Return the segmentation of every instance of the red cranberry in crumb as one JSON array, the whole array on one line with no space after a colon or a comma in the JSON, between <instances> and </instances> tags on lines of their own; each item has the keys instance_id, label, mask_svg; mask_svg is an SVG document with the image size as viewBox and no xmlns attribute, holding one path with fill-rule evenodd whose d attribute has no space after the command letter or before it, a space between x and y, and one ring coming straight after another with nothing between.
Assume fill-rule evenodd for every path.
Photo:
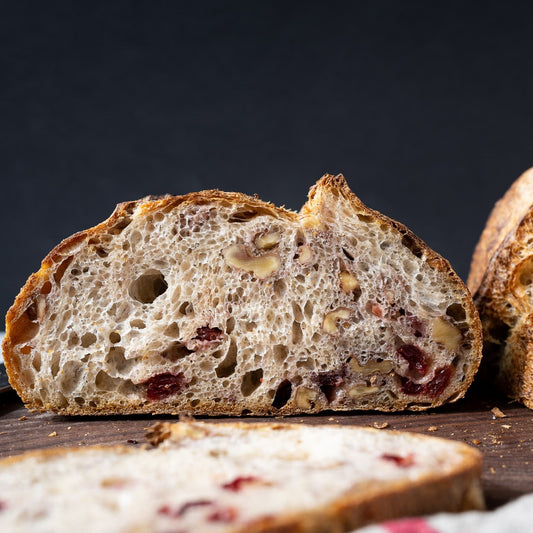
<instances>
[{"instance_id":1,"label":"red cranberry in crumb","mask_svg":"<svg viewBox=\"0 0 533 533\"><path fill-rule=\"evenodd\" d=\"M218 340L222 335L222 331L218 328L213 328L207 326L201 327L196 330L196 336L192 339L201 341L212 342Z\"/></svg>"},{"instance_id":2,"label":"red cranberry in crumb","mask_svg":"<svg viewBox=\"0 0 533 533\"><path fill-rule=\"evenodd\" d=\"M406 468L412 466L414 463L414 459L412 453L404 457L398 455L392 454L383 454L380 458L387 461L394 462L399 468Z\"/></svg>"},{"instance_id":3,"label":"red cranberry in crumb","mask_svg":"<svg viewBox=\"0 0 533 533\"><path fill-rule=\"evenodd\" d=\"M430 382L426 384L425 391L426 395L430 397L434 398L438 396L445 390L448 385L452 375L452 369L449 365L449 367L444 367L437 370L434 377Z\"/></svg>"},{"instance_id":4,"label":"red cranberry in crumb","mask_svg":"<svg viewBox=\"0 0 533 533\"><path fill-rule=\"evenodd\" d=\"M230 507L221 508L212 512L212 513L208 515L207 519L211 522L219 522L228 523L232 522L237 518L238 514L237 509Z\"/></svg>"},{"instance_id":5,"label":"red cranberry in crumb","mask_svg":"<svg viewBox=\"0 0 533 533\"><path fill-rule=\"evenodd\" d=\"M444 367L437 370L433 378L427 384L417 384L407 378L402 378L401 383L401 389L404 394L413 395L424 394L432 398L436 398L445 390L448 385L452 375L452 367Z\"/></svg>"},{"instance_id":6,"label":"red cranberry in crumb","mask_svg":"<svg viewBox=\"0 0 533 533\"><path fill-rule=\"evenodd\" d=\"M428 365L427 356L424 352L414 345L407 344L401 346L397 351L398 355L407 361L408 363L409 370L416 372L422 376L426 374L428 369Z\"/></svg>"},{"instance_id":7,"label":"red cranberry in crumb","mask_svg":"<svg viewBox=\"0 0 533 533\"><path fill-rule=\"evenodd\" d=\"M232 481L224 484L222 486L223 489L228 490L235 492L242 490L243 486L250 483L255 483L261 480L254 476L241 476L236 478Z\"/></svg>"},{"instance_id":8,"label":"red cranberry in crumb","mask_svg":"<svg viewBox=\"0 0 533 533\"><path fill-rule=\"evenodd\" d=\"M147 398L152 401L161 400L180 392L188 385L183 373L175 375L170 373L164 373L153 376L144 383L147 385Z\"/></svg>"}]
</instances>

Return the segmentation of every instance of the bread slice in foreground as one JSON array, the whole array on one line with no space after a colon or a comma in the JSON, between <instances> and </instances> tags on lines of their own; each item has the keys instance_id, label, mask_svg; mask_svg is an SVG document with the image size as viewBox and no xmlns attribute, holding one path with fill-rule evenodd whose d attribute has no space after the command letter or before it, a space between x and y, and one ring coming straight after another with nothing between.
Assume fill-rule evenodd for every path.
<instances>
[{"instance_id":1,"label":"bread slice in foreground","mask_svg":"<svg viewBox=\"0 0 533 533\"><path fill-rule=\"evenodd\" d=\"M3 349L11 383L29 407L71 414L111 413L278 414L360 409L398 410L428 408L461 398L474 377L481 357L480 323L469 292L448 264L402 225L364 206L348 187L343 177L326 175L310 190L309 200L298 214L241 194L212 191L121 204L106 222L66 239L45 258L40 271L31 276L8 313Z\"/></svg>"},{"instance_id":2,"label":"bread slice in foreground","mask_svg":"<svg viewBox=\"0 0 533 533\"><path fill-rule=\"evenodd\" d=\"M530 169L515 181L503 197L496 203L478 243L472 261L468 283L475 296L475 302L479 310L483 325L487 371L501 389L511 397L522 402L533 410L533 169Z\"/></svg>"},{"instance_id":3,"label":"bread slice in foreground","mask_svg":"<svg viewBox=\"0 0 533 533\"><path fill-rule=\"evenodd\" d=\"M209 532L342 532L376 521L402 516L440 511L457 511L483 508L483 501L480 489L481 457L479 452L461 443L412 434L353 427L265 424L180 422L176 424L159 424L150 433L151 441L159 447L151 450L120 447L94 447L34 452L0 462L0 530L14 533L38 530L43 533L96 531L118 533Z\"/></svg>"}]
</instances>

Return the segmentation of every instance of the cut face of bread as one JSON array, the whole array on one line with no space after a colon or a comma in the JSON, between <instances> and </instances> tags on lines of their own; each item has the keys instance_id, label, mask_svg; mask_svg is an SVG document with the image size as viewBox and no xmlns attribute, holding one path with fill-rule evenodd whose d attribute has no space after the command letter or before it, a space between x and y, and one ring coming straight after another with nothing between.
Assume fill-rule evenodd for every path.
<instances>
[{"instance_id":1,"label":"cut face of bread","mask_svg":"<svg viewBox=\"0 0 533 533\"><path fill-rule=\"evenodd\" d=\"M173 531L212 533L304 532L338 533L379 520L438 511L456 511L484 508L480 489L481 455L464 444L411 434L351 427L272 424L210 424L190 422L175 424L161 424L151 431L151 441L160 445L155 449L128 449L123 447L72 449L35 452L0 462L0 530L12 533L34 531L59 533L77 531L160 533Z\"/></svg>"},{"instance_id":2,"label":"cut face of bread","mask_svg":"<svg viewBox=\"0 0 533 533\"><path fill-rule=\"evenodd\" d=\"M446 262L403 226L364 206L349 189L343 177L324 176L311 190L308 202L298 214L240 194L213 191L120 204L107 222L65 240L46 257L39 272L29 278L8 314L4 353L11 382L29 407L71 414L107 413L278 414L360 409L423 409L461 398L474 377L481 356L480 323L468 290Z\"/></svg>"},{"instance_id":3,"label":"cut face of bread","mask_svg":"<svg viewBox=\"0 0 533 533\"><path fill-rule=\"evenodd\" d=\"M495 206L478 243L474 254L468 284L475 293L475 302L479 310L483 325L485 343L486 371L509 396L522 402L533 410L533 169L530 169L517 180Z\"/></svg>"}]
</instances>

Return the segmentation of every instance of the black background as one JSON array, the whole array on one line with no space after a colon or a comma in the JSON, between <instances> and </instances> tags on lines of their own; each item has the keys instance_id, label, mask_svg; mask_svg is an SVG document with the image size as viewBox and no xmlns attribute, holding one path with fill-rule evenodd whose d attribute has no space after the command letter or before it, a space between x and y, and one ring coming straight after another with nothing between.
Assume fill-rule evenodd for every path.
<instances>
[{"instance_id":1,"label":"black background","mask_svg":"<svg viewBox=\"0 0 533 533\"><path fill-rule=\"evenodd\" d=\"M208 2L0 2L0 151L2 254L0 284L0 312L6 311L29 274L38 269L41 258L60 240L107 217L117 202L165 192L179 194L211 187L257 194L263 199L297 209L305 202L308 187L325 172L344 173L351 187L365 203L406 224L436 250L449 259L460 275L466 277L472 250L493 204L520 173L533 164L533 11L528 2L296 2L222 1Z\"/></svg>"}]
</instances>

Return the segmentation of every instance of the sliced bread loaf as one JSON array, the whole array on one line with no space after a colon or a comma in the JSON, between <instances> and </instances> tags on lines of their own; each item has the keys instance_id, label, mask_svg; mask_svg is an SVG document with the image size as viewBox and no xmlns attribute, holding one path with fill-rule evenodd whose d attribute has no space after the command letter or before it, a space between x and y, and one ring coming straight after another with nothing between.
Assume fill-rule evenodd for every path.
<instances>
[{"instance_id":1,"label":"sliced bread loaf","mask_svg":"<svg viewBox=\"0 0 533 533\"><path fill-rule=\"evenodd\" d=\"M281 424L249 424L181 422L177 424L160 424L150 431L151 441L159 446L152 450L117 447L99 447L49 450L30 453L0 462L0 530L12 533L35 531L42 533L80 532L123 533L300 532L340 533L376 521L415 514L483 508L480 486L481 461L479 452L463 444L419 435L352 427Z\"/></svg>"},{"instance_id":2,"label":"sliced bread loaf","mask_svg":"<svg viewBox=\"0 0 533 533\"><path fill-rule=\"evenodd\" d=\"M119 205L111 217L100 225L66 239L46 257L39 272L31 276L8 313L3 349L10 380L29 408L75 414L105 413L286 414L334 409L423 409L461 398L474 377L481 357L481 328L469 291L447 263L402 225L364 206L348 187L343 177L326 175L310 190L309 200L298 214L241 194L208 191L177 197L151 198Z\"/></svg>"},{"instance_id":3,"label":"sliced bread loaf","mask_svg":"<svg viewBox=\"0 0 533 533\"><path fill-rule=\"evenodd\" d=\"M533 410L533 169L530 169L515 181L503 197L496 203L478 243L473 258L468 283L475 296L475 302L479 310L483 325L485 346L486 372L509 396L522 402Z\"/></svg>"}]
</instances>

